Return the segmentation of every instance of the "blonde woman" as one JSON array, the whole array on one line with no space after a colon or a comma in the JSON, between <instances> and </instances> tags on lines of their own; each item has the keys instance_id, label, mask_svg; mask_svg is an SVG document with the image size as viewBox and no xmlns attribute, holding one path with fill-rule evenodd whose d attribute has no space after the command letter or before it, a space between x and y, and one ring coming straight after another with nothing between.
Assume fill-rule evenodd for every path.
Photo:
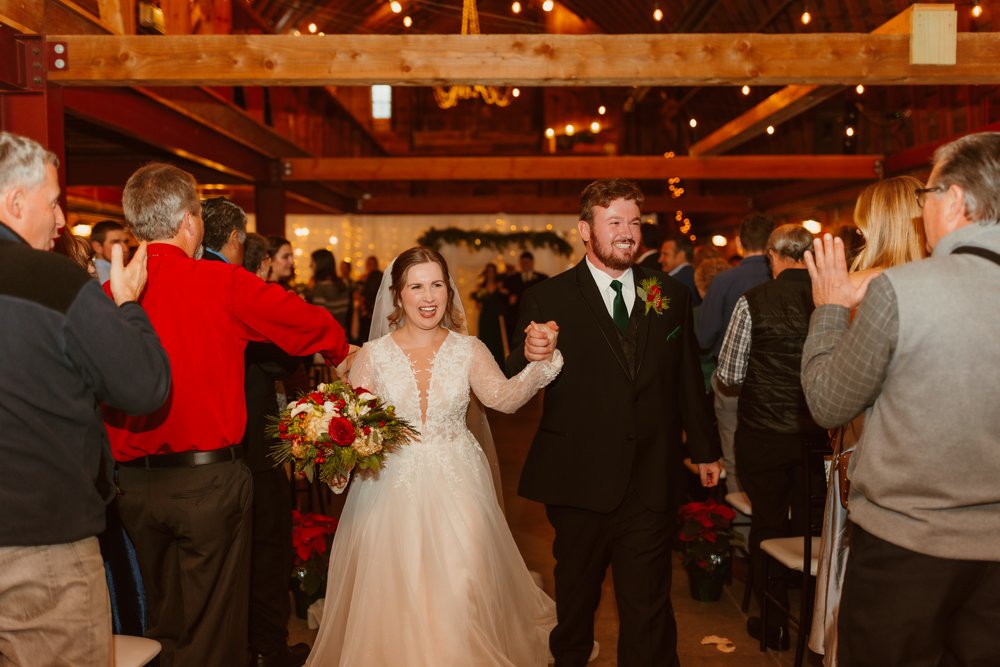
<instances>
[{"instance_id":1,"label":"blonde woman","mask_svg":"<svg viewBox=\"0 0 1000 667\"><path fill-rule=\"evenodd\" d=\"M914 191L923 187L923 183L912 176L901 176L883 180L869 186L859 195L854 212L854 221L865 242L851 266L851 281L859 282L892 266L923 258L925 254L925 242L920 209L917 204ZM849 551L848 509L840 504L837 471L831 470L824 518L813 620L809 641L809 649L824 655L824 667L837 666L837 626L844 573ZM864 419L863 413L844 426L840 451L853 451L860 437Z\"/></svg>"}]
</instances>

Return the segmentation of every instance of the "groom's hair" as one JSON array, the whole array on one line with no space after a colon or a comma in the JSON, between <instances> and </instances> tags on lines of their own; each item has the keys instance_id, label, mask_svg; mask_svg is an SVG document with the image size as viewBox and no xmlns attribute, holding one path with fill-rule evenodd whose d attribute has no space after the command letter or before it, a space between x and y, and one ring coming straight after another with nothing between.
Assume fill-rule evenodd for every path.
<instances>
[{"instance_id":1,"label":"groom's hair","mask_svg":"<svg viewBox=\"0 0 1000 667\"><path fill-rule=\"evenodd\" d=\"M644 199L642 192L634 182L619 178L606 178L594 181L587 186L580 195L580 219L592 225L594 220L593 211L594 206L608 207L614 200L623 199L635 202L640 209Z\"/></svg>"}]
</instances>

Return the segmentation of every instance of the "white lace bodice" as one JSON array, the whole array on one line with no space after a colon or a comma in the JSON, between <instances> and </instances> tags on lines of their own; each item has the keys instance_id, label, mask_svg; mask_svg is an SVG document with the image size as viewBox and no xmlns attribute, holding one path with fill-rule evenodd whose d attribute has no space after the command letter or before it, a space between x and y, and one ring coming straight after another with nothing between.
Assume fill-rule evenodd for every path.
<instances>
[{"instance_id":1,"label":"white lace bodice","mask_svg":"<svg viewBox=\"0 0 1000 667\"><path fill-rule=\"evenodd\" d=\"M353 364L349 375L351 384L368 388L394 407L398 416L408 421L420 431L420 438L389 456L380 477L394 480L394 484L407 485L408 478L425 462L449 470L451 475L460 477L469 472L479 477L483 467L472 464L471 457L482 457L482 451L465 424L471 389L484 405L502 412L513 413L557 376L564 362L558 350L551 362L532 362L514 378L506 379L486 346L476 338L450 332L436 352L427 359L411 359L388 335L364 345Z\"/></svg>"}]
</instances>

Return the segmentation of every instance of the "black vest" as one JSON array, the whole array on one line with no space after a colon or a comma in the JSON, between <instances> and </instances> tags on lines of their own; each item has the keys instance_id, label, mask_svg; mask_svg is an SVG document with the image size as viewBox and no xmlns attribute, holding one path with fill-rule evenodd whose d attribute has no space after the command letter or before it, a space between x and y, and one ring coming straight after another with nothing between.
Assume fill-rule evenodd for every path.
<instances>
[{"instance_id":1,"label":"black vest","mask_svg":"<svg viewBox=\"0 0 1000 667\"><path fill-rule=\"evenodd\" d=\"M740 394L738 409L739 424L755 430L787 434L821 431L810 415L801 386L801 356L811 314L814 309L810 280L806 269L786 269L774 280L745 292L751 320L751 342L747 370Z\"/></svg>"}]
</instances>

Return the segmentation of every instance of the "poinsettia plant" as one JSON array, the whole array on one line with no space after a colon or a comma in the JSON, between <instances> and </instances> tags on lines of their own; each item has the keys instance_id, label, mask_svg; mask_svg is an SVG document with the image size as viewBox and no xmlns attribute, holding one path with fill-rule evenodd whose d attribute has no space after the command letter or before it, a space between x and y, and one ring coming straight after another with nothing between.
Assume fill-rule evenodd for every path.
<instances>
[{"instance_id":1,"label":"poinsettia plant","mask_svg":"<svg viewBox=\"0 0 1000 667\"><path fill-rule=\"evenodd\" d=\"M318 513L302 513L294 509L292 513L293 525L292 535L294 556L293 578L297 580L301 590L310 596L315 596L325 590L330 548L338 523L337 519Z\"/></svg>"},{"instance_id":2,"label":"poinsettia plant","mask_svg":"<svg viewBox=\"0 0 1000 667\"><path fill-rule=\"evenodd\" d=\"M735 511L730 507L710 499L704 502L691 502L684 505L679 509L680 525L678 538L683 548L683 562L686 567L699 569L709 572L723 571L728 566L732 547L743 545L743 536L732 529L732 521L735 517Z\"/></svg>"}]
</instances>

